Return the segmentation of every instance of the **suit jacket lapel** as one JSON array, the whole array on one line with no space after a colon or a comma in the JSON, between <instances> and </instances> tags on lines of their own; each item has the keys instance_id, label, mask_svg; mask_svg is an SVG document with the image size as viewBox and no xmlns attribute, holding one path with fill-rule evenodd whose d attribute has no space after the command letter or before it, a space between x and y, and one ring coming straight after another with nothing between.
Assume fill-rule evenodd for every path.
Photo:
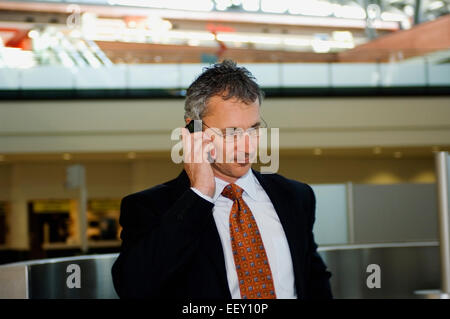
<instances>
[{"instance_id":1,"label":"suit jacket lapel","mask_svg":"<svg viewBox=\"0 0 450 319\"><path fill-rule=\"evenodd\" d=\"M279 187L270 182L264 175L254 170L252 171L266 192L272 203L278 215L286 236L289 246L292 259L298 298L300 298L303 291L304 285L303 275L304 271L304 246L300 241L299 230L296 223L294 221L292 206L289 205L289 200Z\"/></svg>"}]
</instances>

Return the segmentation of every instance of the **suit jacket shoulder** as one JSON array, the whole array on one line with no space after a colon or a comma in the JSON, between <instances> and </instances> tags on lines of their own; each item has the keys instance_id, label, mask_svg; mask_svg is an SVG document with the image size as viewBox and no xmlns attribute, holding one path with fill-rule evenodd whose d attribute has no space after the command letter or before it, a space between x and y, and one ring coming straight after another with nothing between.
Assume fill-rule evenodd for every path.
<instances>
[{"instance_id":1,"label":"suit jacket shoulder","mask_svg":"<svg viewBox=\"0 0 450 319\"><path fill-rule=\"evenodd\" d=\"M140 191L126 195L122 200L125 201L147 201L152 198L158 198L159 196L163 196L168 192L170 187L175 184L176 180L177 179L173 179L171 180L161 184L156 185Z\"/></svg>"},{"instance_id":2,"label":"suit jacket shoulder","mask_svg":"<svg viewBox=\"0 0 450 319\"><path fill-rule=\"evenodd\" d=\"M266 184L266 187L275 188L279 194L287 200L291 200L294 202L301 201L304 208L308 211L311 211L314 215L315 205L316 199L312 187L306 183L285 177L279 174L274 173L272 174L262 174L256 171L253 171L260 182Z\"/></svg>"}]
</instances>

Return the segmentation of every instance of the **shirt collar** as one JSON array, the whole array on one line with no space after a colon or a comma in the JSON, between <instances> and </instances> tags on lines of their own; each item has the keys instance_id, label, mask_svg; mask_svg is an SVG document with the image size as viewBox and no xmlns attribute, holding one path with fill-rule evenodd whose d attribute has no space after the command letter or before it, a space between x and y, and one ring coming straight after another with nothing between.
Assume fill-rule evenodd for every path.
<instances>
[{"instance_id":1,"label":"shirt collar","mask_svg":"<svg viewBox=\"0 0 450 319\"><path fill-rule=\"evenodd\" d=\"M247 173L242 176L234 183L243 189L245 193L251 197L252 199L256 200L258 199L257 194L256 187L255 182L256 184L256 178L253 173L251 168ZM229 183L217 177L215 177L216 186L214 195L213 200L215 202L221 194L223 190Z\"/></svg>"}]
</instances>

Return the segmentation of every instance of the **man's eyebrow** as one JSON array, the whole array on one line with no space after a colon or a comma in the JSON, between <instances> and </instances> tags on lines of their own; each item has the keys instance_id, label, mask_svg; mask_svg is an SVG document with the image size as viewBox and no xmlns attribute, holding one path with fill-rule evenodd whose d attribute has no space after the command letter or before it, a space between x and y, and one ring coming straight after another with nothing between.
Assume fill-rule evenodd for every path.
<instances>
[{"instance_id":1,"label":"man's eyebrow","mask_svg":"<svg viewBox=\"0 0 450 319\"><path fill-rule=\"evenodd\" d=\"M259 121L257 122L250 127L252 128L257 127L261 125L261 122ZM224 129L236 129L239 127L227 127Z\"/></svg>"}]
</instances>

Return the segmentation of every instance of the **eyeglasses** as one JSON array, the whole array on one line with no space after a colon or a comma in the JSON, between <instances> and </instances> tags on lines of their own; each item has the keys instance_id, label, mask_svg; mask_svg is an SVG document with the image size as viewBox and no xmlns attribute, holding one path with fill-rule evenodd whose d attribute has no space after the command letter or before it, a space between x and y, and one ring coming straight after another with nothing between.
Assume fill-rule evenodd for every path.
<instances>
[{"instance_id":1,"label":"eyeglasses","mask_svg":"<svg viewBox=\"0 0 450 319\"><path fill-rule=\"evenodd\" d=\"M262 128L266 128L268 127L266 122L261 116L261 123L257 124L259 125L254 127L244 130L241 128L229 128L222 130L212 128L202 121L202 124L206 126L206 127L210 129L223 139L224 137L226 142L233 142L237 139L238 139L242 138L246 133L249 137L254 138L259 137L261 132L260 129Z\"/></svg>"}]
</instances>

